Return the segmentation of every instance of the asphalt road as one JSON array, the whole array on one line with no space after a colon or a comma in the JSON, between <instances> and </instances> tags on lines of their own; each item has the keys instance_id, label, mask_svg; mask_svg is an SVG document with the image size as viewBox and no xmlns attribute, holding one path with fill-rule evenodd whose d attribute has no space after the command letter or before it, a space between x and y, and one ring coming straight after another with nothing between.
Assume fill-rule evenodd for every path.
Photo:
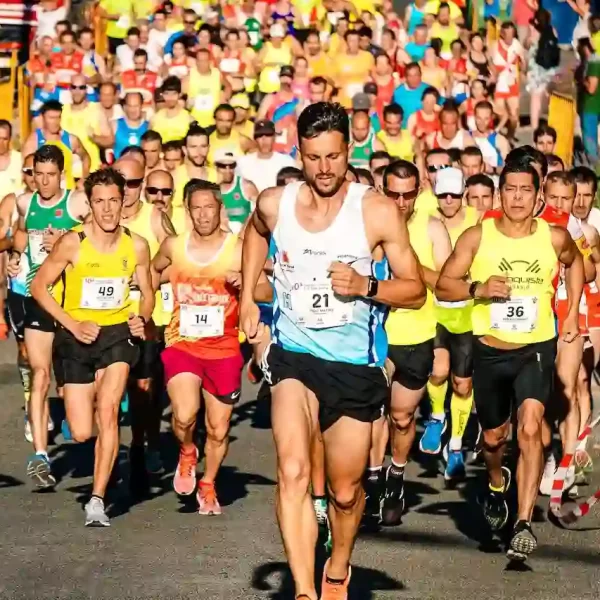
<instances>
[{"instance_id":1,"label":"asphalt road","mask_svg":"<svg viewBox=\"0 0 600 600\"><path fill-rule=\"evenodd\" d=\"M257 410L254 388L248 387L234 417L231 448L217 486L225 510L223 517L200 517L193 507L180 503L171 488L171 477L178 453L165 420L162 452L169 471L157 484L151 499L132 505L123 483L112 496L110 529L85 529L82 507L90 491L93 446L64 443L59 433L50 449L59 482L55 493L33 493L25 475L25 459L31 448L23 439L22 404L13 341L0 343L0 532L0 599L180 599L208 600L293 599L289 574L274 517L275 463L271 433L265 422L265 411ZM488 600L524 597L528 600L571 599L597 599L600 593L600 509L579 523L579 531L564 531L544 520L534 526L541 546L526 570L508 569L502 546L489 540L474 498L481 487L481 468L471 466L467 482L457 490L444 490L441 476L432 472L432 466L416 456L407 474L407 496L410 510L400 527L377 533L363 533L355 547L351 597L355 600L481 598ZM129 430L123 426L121 462L124 475L127 469L125 447L129 440ZM53 402L53 413L60 418L60 404Z\"/></svg>"}]
</instances>

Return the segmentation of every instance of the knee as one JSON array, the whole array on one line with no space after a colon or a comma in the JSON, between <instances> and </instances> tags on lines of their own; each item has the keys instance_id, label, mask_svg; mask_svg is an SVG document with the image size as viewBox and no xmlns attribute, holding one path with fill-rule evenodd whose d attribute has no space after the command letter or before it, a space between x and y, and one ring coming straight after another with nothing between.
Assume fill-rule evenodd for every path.
<instances>
[{"instance_id":1,"label":"knee","mask_svg":"<svg viewBox=\"0 0 600 600\"><path fill-rule=\"evenodd\" d=\"M498 449L506 443L508 436L508 428L502 427L500 428L484 431L483 432L483 445L487 450L492 452Z\"/></svg>"},{"instance_id":2,"label":"knee","mask_svg":"<svg viewBox=\"0 0 600 600\"><path fill-rule=\"evenodd\" d=\"M360 500L362 492L361 486L356 482L345 482L339 485L333 485L329 487L329 496L334 508L342 512L351 512L353 508L357 505Z\"/></svg>"},{"instance_id":3,"label":"knee","mask_svg":"<svg viewBox=\"0 0 600 600\"><path fill-rule=\"evenodd\" d=\"M525 415L523 418L521 423L519 423L517 431L517 438L520 448L524 445L542 441L542 428L540 420L531 415Z\"/></svg>"},{"instance_id":4,"label":"knee","mask_svg":"<svg viewBox=\"0 0 600 600\"><path fill-rule=\"evenodd\" d=\"M439 356L436 356L433 365L432 372L430 378L430 382L434 385L438 386L442 384L447 381L449 375L450 367L449 360L445 357L440 358Z\"/></svg>"},{"instance_id":5,"label":"knee","mask_svg":"<svg viewBox=\"0 0 600 600\"><path fill-rule=\"evenodd\" d=\"M69 423L69 426L72 438L76 443L83 443L87 441L91 438L92 434L92 429L90 426L80 425L72 423Z\"/></svg>"},{"instance_id":6,"label":"knee","mask_svg":"<svg viewBox=\"0 0 600 600\"><path fill-rule=\"evenodd\" d=\"M32 373L32 377L34 381L37 385L45 387L49 387L50 383L50 372L48 367L44 366L36 366L31 369Z\"/></svg>"},{"instance_id":7,"label":"knee","mask_svg":"<svg viewBox=\"0 0 600 600\"><path fill-rule=\"evenodd\" d=\"M217 421L213 421L207 422L206 426L207 437L212 443L222 444L227 438L229 430L229 419L225 418Z\"/></svg>"},{"instance_id":8,"label":"knee","mask_svg":"<svg viewBox=\"0 0 600 600\"><path fill-rule=\"evenodd\" d=\"M194 425L196 420L197 410L191 410L182 407L178 407L174 404L172 404L172 418L175 424L181 428L186 429Z\"/></svg>"},{"instance_id":9,"label":"knee","mask_svg":"<svg viewBox=\"0 0 600 600\"><path fill-rule=\"evenodd\" d=\"M462 398L467 398L471 395L472 391L472 380L464 378L453 378L452 382L453 388L453 392L458 396Z\"/></svg>"},{"instance_id":10,"label":"knee","mask_svg":"<svg viewBox=\"0 0 600 600\"><path fill-rule=\"evenodd\" d=\"M392 411L391 415L393 424L395 429L402 432L408 430L414 422L415 410L411 411Z\"/></svg>"},{"instance_id":11,"label":"knee","mask_svg":"<svg viewBox=\"0 0 600 600\"><path fill-rule=\"evenodd\" d=\"M278 478L279 487L282 493L304 494L308 493L310 478L310 461L295 457L289 457L280 459Z\"/></svg>"}]
</instances>

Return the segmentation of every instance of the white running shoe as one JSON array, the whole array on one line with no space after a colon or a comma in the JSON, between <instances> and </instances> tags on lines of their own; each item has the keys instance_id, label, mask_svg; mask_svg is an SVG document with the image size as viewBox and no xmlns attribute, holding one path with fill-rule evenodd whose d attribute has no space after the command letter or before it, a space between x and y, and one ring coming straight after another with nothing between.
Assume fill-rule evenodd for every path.
<instances>
[{"instance_id":1,"label":"white running shoe","mask_svg":"<svg viewBox=\"0 0 600 600\"><path fill-rule=\"evenodd\" d=\"M539 488L540 494L544 496L550 496L551 494L554 478L556 470L556 461L552 452L548 457L548 458L545 464L543 473Z\"/></svg>"},{"instance_id":2,"label":"white running shoe","mask_svg":"<svg viewBox=\"0 0 600 600\"><path fill-rule=\"evenodd\" d=\"M103 500L93 495L89 502L85 506L85 526L98 527L110 527L110 520L106 514Z\"/></svg>"},{"instance_id":3,"label":"white running shoe","mask_svg":"<svg viewBox=\"0 0 600 600\"><path fill-rule=\"evenodd\" d=\"M33 443L33 436L32 432L31 425L27 416L25 416L24 423L24 435L27 442L32 443Z\"/></svg>"}]
</instances>

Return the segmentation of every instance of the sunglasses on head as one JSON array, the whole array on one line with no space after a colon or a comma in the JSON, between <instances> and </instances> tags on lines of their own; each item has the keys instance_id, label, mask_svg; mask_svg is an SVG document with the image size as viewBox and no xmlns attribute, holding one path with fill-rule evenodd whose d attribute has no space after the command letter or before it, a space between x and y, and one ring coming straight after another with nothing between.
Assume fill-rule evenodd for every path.
<instances>
[{"instance_id":1,"label":"sunglasses on head","mask_svg":"<svg viewBox=\"0 0 600 600\"><path fill-rule=\"evenodd\" d=\"M85 85L71 85L71 89L74 90L79 90L83 91L87 89L87 86Z\"/></svg>"},{"instance_id":2,"label":"sunglasses on head","mask_svg":"<svg viewBox=\"0 0 600 600\"><path fill-rule=\"evenodd\" d=\"M224 169L235 169L237 165L237 163L228 163L216 162L215 164L217 168Z\"/></svg>"},{"instance_id":3,"label":"sunglasses on head","mask_svg":"<svg viewBox=\"0 0 600 600\"><path fill-rule=\"evenodd\" d=\"M407 192L396 192L390 190L386 187L384 190L385 195L394 200L398 200L401 196L405 201L410 201L415 200L419 193L419 189L417 188Z\"/></svg>"},{"instance_id":4,"label":"sunglasses on head","mask_svg":"<svg viewBox=\"0 0 600 600\"><path fill-rule=\"evenodd\" d=\"M160 192L164 196L168 196L172 195L173 191L171 188L162 188L151 186L147 186L146 189L147 193L151 195L156 195Z\"/></svg>"},{"instance_id":5,"label":"sunglasses on head","mask_svg":"<svg viewBox=\"0 0 600 600\"><path fill-rule=\"evenodd\" d=\"M143 183L144 179L142 178L138 178L134 179L130 179L126 180L126 187L130 189L134 189L137 188Z\"/></svg>"},{"instance_id":6,"label":"sunglasses on head","mask_svg":"<svg viewBox=\"0 0 600 600\"><path fill-rule=\"evenodd\" d=\"M23 168L22 171L23 174L27 176L33 176L33 168Z\"/></svg>"},{"instance_id":7,"label":"sunglasses on head","mask_svg":"<svg viewBox=\"0 0 600 600\"><path fill-rule=\"evenodd\" d=\"M443 200L447 198L448 196L455 200L461 199L463 198L463 194L457 193L445 193L441 194L438 194L435 196L439 199Z\"/></svg>"},{"instance_id":8,"label":"sunglasses on head","mask_svg":"<svg viewBox=\"0 0 600 600\"><path fill-rule=\"evenodd\" d=\"M428 165L426 170L430 173L435 173L441 170L443 170L447 168L450 168L450 165Z\"/></svg>"}]
</instances>

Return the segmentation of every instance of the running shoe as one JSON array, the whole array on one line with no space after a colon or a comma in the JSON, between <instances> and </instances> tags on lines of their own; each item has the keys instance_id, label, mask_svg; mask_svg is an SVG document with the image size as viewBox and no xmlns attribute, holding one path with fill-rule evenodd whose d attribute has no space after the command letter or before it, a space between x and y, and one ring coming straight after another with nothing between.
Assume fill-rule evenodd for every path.
<instances>
[{"instance_id":1,"label":"running shoe","mask_svg":"<svg viewBox=\"0 0 600 600\"><path fill-rule=\"evenodd\" d=\"M207 483L199 480L196 498L199 506L198 513L201 515L210 515L217 516L222 514L222 510L217 497L214 483Z\"/></svg>"},{"instance_id":2,"label":"running shoe","mask_svg":"<svg viewBox=\"0 0 600 600\"><path fill-rule=\"evenodd\" d=\"M33 443L33 436L30 422L27 415L25 415L24 420L24 435L27 442L32 443Z\"/></svg>"},{"instance_id":3,"label":"running shoe","mask_svg":"<svg viewBox=\"0 0 600 600\"><path fill-rule=\"evenodd\" d=\"M577 469L580 469L583 473L588 474L593 471L593 461L589 453L584 449L576 450L574 460Z\"/></svg>"},{"instance_id":4,"label":"running shoe","mask_svg":"<svg viewBox=\"0 0 600 600\"><path fill-rule=\"evenodd\" d=\"M328 527L328 508L327 499L319 497L315 499L313 496L313 504L316 516L317 522L319 527Z\"/></svg>"},{"instance_id":5,"label":"running shoe","mask_svg":"<svg viewBox=\"0 0 600 600\"><path fill-rule=\"evenodd\" d=\"M382 469L376 473L368 471L365 480L364 486L366 499L364 515L366 519L378 524L381 523L382 514L382 502L383 490L385 482L385 471Z\"/></svg>"},{"instance_id":6,"label":"running shoe","mask_svg":"<svg viewBox=\"0 0 600 600\"><path fill-rule=\"evenodd\" d=\"M72 437L69 425L67 420L63 418L61 425L61 432L65 441L72 441Z\"/></svg>"},{"instance_id":7,"label":"running shoe","mask_svg":"<svg viewBox=\"0 0 600 600\"><path fill-rule=\"evenodd\" d=\"M381 521L384 526L396 526L400 524L405 507L403 468L401 473L391 469L398 469L394 465L390 465L387 470L385 486L385 491L381 507Z\"/></svg>"},{"instance_id":8,"label":"running shoe","mask_svg":"<svg viewBox=\"0 0 600 600\"><path fill-rule=\"evenodd\" d=\"M90 527L110 527L110 520L106 514L103 500L95 496L92 496L89 502L85 506L85 526Z\"/></svg>"},{"instance_id":9,"label":"running shoe","mask_svg":"<svg viewBox=\"0 0 600 600\"><path fill-rule=\"evenodd\" d=\"M196 469L198 458L198 449L194 446L193 451L186 453L181 447L177 468L173 480L173 486L176 493L183 496L192 495L196 488Z\"/></svg>"},{"instance_id":10,"label":"running shoe","mask_svg":"<svg viewBox=\"0 0 600 600\"><path fill-rule=\"evenodd\" d=\"M154 475L158 474L162 472L164 468L161 457L160 452L157 450L146 448L145 455L145 465L147 472Z\"/></svg>"},{"instance_id":11,"label":"running shoe","mask_svg":"<svg viewBox=\"0 0 600 600\"><path fill-rule=\"evenodd\" d=\"M519 561L525 561L528 557L537 547L537 539L533 533L530 523L523 520L518 520L514 527L507 552L507 559Z\"/></svg>"},{"instance_id":12,"label":"running shoe","mask_svg":"<svg viewBox=\"0 0 600 600\"><path fill-rule=\"evenodd\" d=\"M324 567L321 591L321 596L320 600L348 600L348 589L351 576L351 566L348 567L348 573L346 577L343 581L332 581L327 576L327 569L331 560L329 558Z\"/></svg>"},{"instance_id":13,"label":"running shoe","mask_svg":"<svg viewBox=\"0 0 600 600\"><path fill-rule=\"evenodd\" d=\"M504 486L504 492L494 491L488 488L486 495L483 501L483 513L485 519L492 531L500 531L506 524L509 517L509 512L505 497L506 493L509 488L511 480L511 475L510 470L506 467L502 467Z\"/></svg>"},{"instance_id":14,"label":"running shoe","mask_svg":"<svg viewBox=\"0 0 600 600\"><path fill-rule=\"evenodd\" d=\"M442 436L446 430L447 424L446 420L442 421L432 418L426 422L425 430L420 440L419 445L421 452L434 455L439 453L442 448Z\"/></svg>"},{"instance_id":15,"label":"running shoe","mask_svg":"<svg viewBox=\"0 0 600 600\"><path fill-rule=\"evenodd\" d=\"M546 461L543 472L542 477L539 488L539 493L544 496L550 496L551 494L554 479L556 470L556 460L553 453L550 453Z\"/></svg>"},{"instance_id":16,"label":"running shoe","mask_svg":"<svg viewBox=\"0 0 600 600\"><path fill-rule=\"evenodd\" d=\"M56 484L56 479L52 474L49 459L44 455L38 454L34 454L29 457L27 464L27 474L38 489L48 489L54 487Z\"/></svg>"},{"instance_id":17,"label":"running shoe","mask_svg":"<svg viewBox=\"0 0 600 600\"><path fill-rule=\"evenodd\" d=\"M452 451L449 449L449 445L445 445L443 451L443 455L446 462L446 467L444 473L444 478L447 483L465 480L466 473L464 457L462 450Z\"/></svg>"}]
</instances>

